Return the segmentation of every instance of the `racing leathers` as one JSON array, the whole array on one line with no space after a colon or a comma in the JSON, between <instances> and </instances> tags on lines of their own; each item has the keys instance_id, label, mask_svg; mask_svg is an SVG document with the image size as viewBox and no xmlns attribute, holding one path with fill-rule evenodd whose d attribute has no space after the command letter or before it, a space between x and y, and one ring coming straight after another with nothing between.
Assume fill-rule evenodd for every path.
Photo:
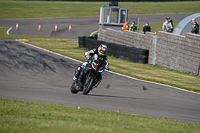
<instances>
[{"instance_id":1,"label":"racing leathers","mask_svg":"<svg viewBox=\"0 0 200 133\"><path fill-rule=\"evenodd\" d=\"M105 63L105 69L109 70L109 65L107 60L107 56L106 55L102 56L101 57L98 53L98 49L93 49L85 53L85 57L89 60L86 62L85 62L80 66L79 66L77 71L73 79L73 80L77 80L77 79L80 74L80 73L87 64L94 60L94 62L98 64L99 63Z\"/></svg>"}]
</instances>

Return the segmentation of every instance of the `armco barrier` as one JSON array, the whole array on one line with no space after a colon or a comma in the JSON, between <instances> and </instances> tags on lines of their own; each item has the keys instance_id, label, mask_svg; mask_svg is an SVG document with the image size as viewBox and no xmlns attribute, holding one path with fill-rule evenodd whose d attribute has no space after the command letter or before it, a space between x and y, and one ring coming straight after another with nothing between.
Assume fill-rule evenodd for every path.
<instances>
[{"instance_id":1,"label":"armco barrier","mask_svg":"<svg viewBox=\"0 0 200 133\"><path fill-rule=\"evenodd\" d=\"M139 48L131 47L114 43L110 43L102 41L97 41L99 40L94 39L94 37L90 37L82 36L84 37L79 37L79 48L84 47L86 47L87 50L90 50L94 48L98 48L100 44L104 44L107 45L108 49L107 51L107 55L113 56L120 59L127 60L131 61L135 63L140 63L147 64L148 62L148 58L149 52L150 51Z\"/></svg>"}]
</instances>

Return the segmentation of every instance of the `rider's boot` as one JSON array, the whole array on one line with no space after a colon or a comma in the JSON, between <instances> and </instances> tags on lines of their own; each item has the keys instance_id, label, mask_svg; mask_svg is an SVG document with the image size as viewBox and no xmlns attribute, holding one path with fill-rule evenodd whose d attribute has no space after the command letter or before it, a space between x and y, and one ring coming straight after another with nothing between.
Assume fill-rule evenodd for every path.
<instances>
[{"instance_id":1,"label":"rider's boot","mask_svg":"<svg viewBox=\"0 0 200 133\"><path fill-rule=\"evenodd\" d=\"M78 67L78 69L73 79L75 82L77 80L79 76L81 71L82 71L82 67Z\"/></svg>"}]
</instances>

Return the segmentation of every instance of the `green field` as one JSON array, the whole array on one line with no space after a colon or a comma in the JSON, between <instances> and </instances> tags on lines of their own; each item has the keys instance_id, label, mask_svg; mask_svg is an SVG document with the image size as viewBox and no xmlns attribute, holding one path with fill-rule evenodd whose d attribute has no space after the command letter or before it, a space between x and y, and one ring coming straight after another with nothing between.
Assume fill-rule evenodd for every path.
<instances>
[{"instance_id":1,"label":"green field","mask_svg":"<svg viewBox=\"0 0 200 133\"><path fill-rule=\"evenodd\" d=\"M104 111L93 109L84 108L80 107L80 108L56 104L44 103L25 101L2 99L0 97L0 132L3 133L60 133L64 132L69 133L198 133L200 130L200 124L196 123L171 120L160 118L156 118L138 115L133 115L121 113L118 111Z\"/></svg>"},{"instance_id":2,"label":"green field","mask_svg":"<svg viewBox=\"0 0 200 133\"><path fill-rule=\"evenodd\" d=\"M22 1L16 0L18 1L6 0L0 0L0 18L34 18L55 17L67 17L88 16L99 16L100 8L101 5L107 5L110 3L106 2L72 2L50 1ZM122 6L129 7L129 15L140 14L155 14L160 13L158 14L167 13L193 13L200 12L200 7L199 9L200 1L195 1L189 2L185 1L183 2L119 2L119 6Z\"/></svg>"}]
</instances>

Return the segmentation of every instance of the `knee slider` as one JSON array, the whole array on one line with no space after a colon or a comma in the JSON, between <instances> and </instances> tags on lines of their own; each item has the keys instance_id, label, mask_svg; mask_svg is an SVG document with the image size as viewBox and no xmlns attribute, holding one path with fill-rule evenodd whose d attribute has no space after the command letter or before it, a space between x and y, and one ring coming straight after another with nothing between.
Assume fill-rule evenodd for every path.
<instances>
[{"instance_id":1,"label":"knee slider","mask_svg":"<svg viewBox=\"0 0 200 133\"><path fill-rule=\"evenodd\" d=\"M78 67L78 71L79 71L83 68L80 67Z\"/></svg>"}]
</instances>

